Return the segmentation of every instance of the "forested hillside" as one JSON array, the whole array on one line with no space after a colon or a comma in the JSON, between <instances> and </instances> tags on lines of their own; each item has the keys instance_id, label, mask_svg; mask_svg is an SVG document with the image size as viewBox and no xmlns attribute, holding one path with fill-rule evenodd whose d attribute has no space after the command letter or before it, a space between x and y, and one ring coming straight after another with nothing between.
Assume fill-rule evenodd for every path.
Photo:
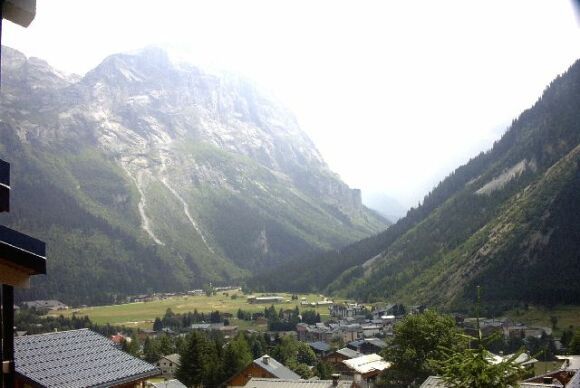
<instances>
[{"instance_id":1,"label":"forested hillside","mask_svg":"<svg viewBox=\"0 0 580 388\"><path fill-rule=\"evenodd\" d=\"M482 153L457 169L426 196L421 206L408 212L407 216L382 233L339 250L285 264L281 269L270 271L254 279L252 285L293 290L318 289L370 301L385 298L399 301L429 303L447 306L457 306L473 296L475 285L482 285L486 301L496 303L531 302L549 304L560 302L580 303L580 286L576 280L580 275L580 220L578 183L580 179L579 159L580 129L580 62L576 62L565 74L556 78L533 107L522 113L488 152Z\"/></svg>"},{"instance_id":2,"label":"forested hillside","mask_svg":"<svg viewBox=\"0 0 580 388\"><path fill-rule=\"evenodd\" d=\"M255 87L250 81L231 74L209 74L190 64L174 63L162 49L149 48L130 54L113 54L82 77L61 73L39 58L30 58L5 46L2 51L2 85L0 103L0 158L12 164L12 209L0 222L47 241L48 275L33 278L33 287L18 296L22 298L57 298L72 304L109 302L129 294L159 291L181 291L209 284L235 284L259 267L266 268L307 253L342 246L385 229L387 221L361 204L361 191L349 187L330 170L307 135L300 129L294 116L278 102Z\"/></svg>"}]
</instances>

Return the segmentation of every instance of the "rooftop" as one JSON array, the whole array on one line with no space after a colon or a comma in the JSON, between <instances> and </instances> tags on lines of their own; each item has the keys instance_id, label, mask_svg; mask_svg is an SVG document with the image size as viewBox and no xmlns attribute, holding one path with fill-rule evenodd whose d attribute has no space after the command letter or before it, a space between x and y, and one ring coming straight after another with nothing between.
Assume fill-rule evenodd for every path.
<instances>
[{"instance_id":1,"label":"rooftop","mask_svg":"<svg viewBox=\"0 0 580 388\"><path fill-rule=\"evenodd\" d=\"M116 348L113 342L101 335L87 329L75 330L19 337L15 337L15 366L17 374L37 384L47 387L107 387L136 381L161 374L159 369Z\"/></svg>"},{"instance_id":2,"label":"rooftop","mask_svg":"<svg viewBox=\"0 0 580 388\"><path fill-rule=\"evenodd\" d=\"M330 350L331 349L330 345L323 341L315 341L317 342L312 342L308 343L308 345L317 351L326 352Z\"/></svg>"},{"instance_id":3,"label":"rooftop","mask_svg":"<svg viewBox=\"0 0 580 388\"><path fill-rule=\"evenodd\" d=\"M268 388L272 387L285 388L330 388L334 387L345 388L350 388L352 381L338 381L338 385L333 385L333 380L298 380L276 379L253 378L244 386L248 388Z\"/></svg>"},{"instance_id":4,"label":"rooftop","mask_svg":"<svg viewBox=\"0 0 580 388\"><path fill-rule=\"evenodd\" d=\"M336 351L336 353L337 353L349 358L356 358L361 356L362 354L355 350L346 347Z\"/></svg>"},{"instance_id":5,"label":"rooftop","mask_svg":"<svg viewBox=\"0 0 580 388\"><path fill-rule=\"evenodd\" d=\"M180 360L180 355L176 353L172 354L170 354L163 357L164 358L175 364L180 365L181 365Z\"/></svg>"},{"instance_id":6,"label":"rooftop","mask_svg":"<svg viewBox=\"0 0 580 388\"><path fill-rule=\"evenodd\" d=\"M371 354L343 361L344 364L358 373L365 374L374 371L382 371L390 367L390 363L385 361L382 357L376 354Z\"/></svg>"},{"instance_id":7,"label":"rooftop","mask_svg":"<svg viewBox=\"0 0 580 388\"><path fill-rule=\"evenodd\" d=\"M299 380L300 376L276 360L271 357L267 355L263 355L253 361L254 364L266 370L273 375L280 379Z\"/></svg>"},{"instance_id":8,"label":"rooftop","mask_svg":"<svg viewBox=\"0 0 580 388\"><path fill-rule=\"evenodd\" d=\"M184 384L179 381L180 380L172 379L174 380L169 380L161 382L153 383L151 383L152 387L159 388L188 388Z\"/></svg>"}]
</instances>

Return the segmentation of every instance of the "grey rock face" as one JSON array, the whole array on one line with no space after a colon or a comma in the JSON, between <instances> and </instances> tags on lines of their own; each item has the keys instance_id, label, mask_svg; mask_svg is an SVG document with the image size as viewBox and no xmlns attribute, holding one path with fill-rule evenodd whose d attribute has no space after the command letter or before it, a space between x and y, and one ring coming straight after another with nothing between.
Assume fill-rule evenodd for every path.
<instances>
[{"instance_id":1,"label":"grey rock face","mask_svg":"<svg viewBox=\"0 0 580 388\"><path fill-rule=\"evenodd\" d=\"M83 77L63 74L39 59L27 58L15 50L4 48L3 59L2 120L14 130L23 145L59 154L93 152L113 164L132 190L114 194L113 202L123 198L138 216L140 235L151 243L189 253L200 249L210 256L233 262L240 267L247 267L246 260L281 260L294 248L283 245L294 244L297 254L306 249L331 247L340 245L380 230L385 224L361 205L360 191L351 189L329 170L313 143L298 125L294 116L280 104L260 91L249 81L231 74L213 75L191 65L173 63L162 49L147 48L138 53L112 55ZM234 222L220 212L229 207L243 210L248 230L247 238L232 237L240 226L224 231ZM238 250L227 248L231 237L246 247ZM91 176L77 177L80 190ZM86 204L91 210L105 207L104 203ZM193 246L187 239L198 241Z\"/></svg>"}]
</instances>

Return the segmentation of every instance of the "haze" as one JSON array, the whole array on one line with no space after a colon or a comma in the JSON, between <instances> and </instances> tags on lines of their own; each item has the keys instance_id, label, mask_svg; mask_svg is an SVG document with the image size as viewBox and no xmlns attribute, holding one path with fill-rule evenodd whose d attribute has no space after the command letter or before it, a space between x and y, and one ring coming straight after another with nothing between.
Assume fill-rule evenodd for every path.
<instances>
[{"instance_id":1,"label":"haze","mask_svg":"<svg viewBox=\"0 0 580 388\"><path fill-rule=\"evenodd\" d=\"M94 67L107 55L153 45L168 47L193 64L213 66L246 75L273 93L295 113L303 129L310 135L328 163L348 184L364 191L385 193L407 206L415 205L438 182L458 166L493 144L519 113L533 104L550 81L580 57L580 32L571 2L565 1L421 1L205 1L85 0L38 0L36 21L26 30L7 22L3 32L4 44L45 59L58 69L82 74Z\"/></svg>"}]
</instances>

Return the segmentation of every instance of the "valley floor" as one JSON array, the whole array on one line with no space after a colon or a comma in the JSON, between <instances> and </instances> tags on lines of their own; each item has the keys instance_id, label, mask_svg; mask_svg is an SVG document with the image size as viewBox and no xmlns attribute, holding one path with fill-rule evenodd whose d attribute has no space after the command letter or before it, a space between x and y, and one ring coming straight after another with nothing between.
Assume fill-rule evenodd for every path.
<instances>
[{"instance_id":1,"label":"valley floor","mask_svg":"<svg viewBox=\"0 0 580 388\"><path fill-rule=\"evenodd\" d=\"M78 316L87 316L96 324L107 324L151 329L156 317L162 317L169 308L175 313L187 313L196 310L200 313L208 313L214 311L233 314L234 318L231 323L242 329L262 329L251 322L235 319L238 309L250 312L263 312L265 307L270 307L272 303L262 304L252 304L248 302L247 296L240 291L231 291L219 292L215 295L209 296L201 295L189 296L174 296L148 302L138 302L114 305L90 307L51 312L52 315L63 315L69 317L74 314ZM328 306L320 306L300 305L301 299L309 303L324 300L324 296L316 294L298 294L299 300L292 300L292 293L276 293L275 295L283 297L287 302L273 304L279 309L294 309L297 305L300 310L315 310L325 321L329 316ZM257 293L253 296L273 295Z\"/></svg>"}]
</instances>

